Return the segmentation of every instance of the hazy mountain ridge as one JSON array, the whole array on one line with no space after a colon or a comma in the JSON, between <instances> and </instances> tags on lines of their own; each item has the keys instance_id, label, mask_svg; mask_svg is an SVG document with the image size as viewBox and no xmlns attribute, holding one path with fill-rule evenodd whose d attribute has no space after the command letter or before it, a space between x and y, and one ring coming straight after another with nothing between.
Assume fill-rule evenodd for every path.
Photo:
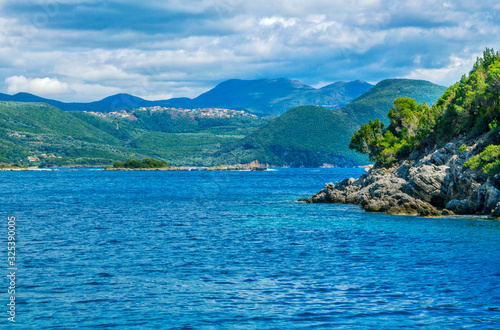
<instances>
[{"instance_id":1,"label":"hazy mountain ridge","mask_svg":"<svg viewBox=\"0 0 500 330\"><path fill-rule=\"evenodd\" d=\"M372 85L360 80L349 82L339 82L317 89L300 81L281 78L277 79L243 80L235 79L225 81L208 91L193 99L187 98L174 98L166 100L151 101L128 94L122 93L110 96L98 101L85 103L79 102L68 103L40 97L29 93L19 93L14 95L0 94L0 101L33 102L43 102L54 106L64 111L87 111L106 112L131 109L140 107L159 106L191 108L205 108L215 107L237 109L242 109L261 116L272 115L279 115L293 107L303 105L317 105L332 108L339 108L345 105L370 89Z\"/></svg>"},{"instance_id":2,"label":"hazy mountain ridge","mask_svg":"<svg viewBox=\"0 0 500 330\"><path fill-rule=\"evenodd\" d=\"M407 96L419 99L425 98L430 103L434 103L433 94L437 100L443 87L427 82L395 79L381 82L344 108L331 110L315 106L294 107L272 121L261 118L193 118L187 115L172 115L168 112L136 112L134 119L122 118L103 118L77 111L67 112L39 103L0 103L0 127L1 139L0 162L10 162L27 161L27 156L52 155L63 158L39 160L49 165L110 163L114 161L147 156L164 160L175 165L210 165L244 163L256 160L278 166L309 167L321 166L326 163L336 166L352 166L368 163L367 158L348 149L349 140L363 119L378 116L379 112L387 113L396 97ZM258 82L240 81L230 81L213 92L220 96L234 88L244 94L259 91L264 94L254 96L259 102L270 95L266 83L281 87L281 91L275 99L282 104L294 99L293 93L302 93L300 97L321 99L323 93L336 98L331 91L352 98L357 92L354 87L365 88L370 87L362 81L340 82L317 89L302 83L284 79L279 81L263 80ZM127 103L130 107L148 106L150 101L124 94L117 94L96 102L101 105L114 106ZM12 96L17 99L36 100L48 103L46 99L23 93ZM176 99L187 104L191 99ZM96 110L89 107L92 103L87 103L85 110ZM67 123L65 127L54 125L60 122ZM66 104L78 107L82 104Z\"/></svg>"}]
</instances>

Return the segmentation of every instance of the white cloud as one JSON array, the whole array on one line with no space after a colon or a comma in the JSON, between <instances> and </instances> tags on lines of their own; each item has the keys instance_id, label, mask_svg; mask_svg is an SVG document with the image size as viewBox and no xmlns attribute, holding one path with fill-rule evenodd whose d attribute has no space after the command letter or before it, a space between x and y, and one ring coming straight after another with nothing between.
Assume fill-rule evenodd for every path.
<instances>
[{"instance_id":1,"label":"white cloud","mask_svg":"<svg viewBox=\"0 0 500 330\"><path fill-rule=\"evenodd\" d=\"M141 79L142 77L137 74L130 74L125 72L113 64L96 63L95 59L87 62L77 61L75 57L73 60L63 59L60 64L56 64L55 72L61 75L82 79L89 81L118 80L126 80ZM78 62L78 66L74 64Z\"/></svg>"},{"instance_id":2,"label":"white cloud","mask_svg":"<svg viewBox=\"0 0 500 330\"><path fill-rule=\"evenodd\" d=\"M117 92L132 93L149 99L186 96L193 97L224 80L233 78L252 79L271 77L287 77L318 85L324 82L359 79L375 81L396 76L427 80L448 85L470 70L476 55L487 47L500 48L497 36L500 31L499 15L500 5L494 0L477 2L457 1L414 0L405 2L388 0L355 0L351 2L339 0L280 0L270 1L216 0L170 1L152 0L139 5L131 0L100 6L98 0L0 0L0 5L8 3L0 14L0 76L6 77L4 90L10 93L25 91L47 96L56 95L72 101L95 100ZM44 12L45 4L50 4L45 24L32 24L33 17ZM147 20L137 19L134 9L147 16ZM53 4L60 4L57 17L49 14L56 10Z\"/></svg>"},{"instance_id":3,"label":"white cloud","mask_svg":"<svg viewBox=\"0 0 500 330\"><path fill-rule=\"evenodd\" d=\"M402 78L412 79L427 80L439 84L448 85L452 81L458 81L462 75L467 73L470 71L478 56L482 55L478 53L472 57L468 58L461 58L457 56L451 56L449 59L449 64L444 67L431 69L421 68L415 69L409 74Z\"/></svg>"},{"instance_id":4,"label":"white cloud","mask_svg":"<svg viewBox=\"0 0 500 330\"><path fill-rule=\"evenodd\" d=\"M31 79L21 75L22 76L12 76L5 79L5 83L7 84L7 92L13 94L21 92L25 92L32 93L38 95L49 95L62 94L67 93L72 91L68 84L64 82L62 82L55 78L51 78L47 77L43 78L37 78Z\"/></svg>"},{"instance_id":5,"label":"white cloud","mask_svg":"<svg viewBox=\"0 0 500 330\"><path fill-rule=\"evenodd\" d=\"M262 18L259 22L260 25L265 26L269 26L280 25L286 28L290 27L296 24L297 20L298 19L292 18L286 19L282 17L274 16L272 17L268 17Z\"/></svg>"}]
</instances>

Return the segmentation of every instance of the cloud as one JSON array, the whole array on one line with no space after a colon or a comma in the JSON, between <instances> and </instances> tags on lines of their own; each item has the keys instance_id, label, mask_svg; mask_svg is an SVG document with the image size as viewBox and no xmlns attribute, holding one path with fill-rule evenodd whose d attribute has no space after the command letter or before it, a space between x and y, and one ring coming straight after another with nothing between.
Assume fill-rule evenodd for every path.
<instances>
[{"instance_id":1,"label":"cloud","mask_svg":"<svg viewBox=\"0 0 500 330\"><path fill-rule=\"evenodd\" d=\"M284 27L285 28L295 25L297 20L293 18L286 19L282 17L274 16L272 17L266 17L262 18L259 22L260 25L269 27L270 26L280 25Z\"/></svg>"},{"instance_id":2,"label":"cloud","mask_svg":"<svg viewBox=\"0 0 500 330\"><path fill-rule=\"evenodd\" d=\"M340 1L308 0L245 1L241 0L179 0L138 2L130 0L117 1L77 0L0 0L0 76L7 77L4 90L10 93L21 90L78 101L104 97L103 93L128 92L150 99L166 96L181 97L194 97L224 80L233 78L248 79L285 77L301 80L311 85L327 82L358 79L373 81L396 77L410 77L450 85L470 70L474 58L487 47L500 48L500 7L497 1L487 0L480 2L423 0L417 1L367 0Z\"/></svg>"},{"instance_id":3,"label":"cloud","mask_svg":"<svg viewBox=\"0 0 500 330\"><path fill-rule=\"evenodd\" d=\"M67 95L61 95L59 100L66 101L70 101L76 99L87 102L99 100L111 95L124 92L121 88L109 86L105 86L98 84L90 84L75 82L70 85L72 90L76 92L70 97Z\"/></svg>"},{"instance_id":4,"label":"cloud","mask_svg":"<svg viewBox=\"0 0 500 330\"><path fill-rule=\"evenodd\" d=\"M62 94L66 93L71 92L69 85L54 78L40 78L30 79L23 76L12 76L5 79L5 82L7 86L7 92L13 94L21 92L27 92L39 95L47 95Z\"/></svg>"},{"instance_id":5,"label":"cloud","mask_svg":"<svg viewBox=\"0 0 500 330\"><path fill-rule=\"evenodd\" d=\"M422 68L418 68L414 70L407 75L402 78L413 79L426 80L441 84L447 85L451 81L458 81L462 75L467 73L471 70L474 63L477 57L482 55L478 53L473 56L469 58L462 58L455 56L450 56L449 60L449 64L443 67L430 69Z\"/></svg>"}]
</instances>

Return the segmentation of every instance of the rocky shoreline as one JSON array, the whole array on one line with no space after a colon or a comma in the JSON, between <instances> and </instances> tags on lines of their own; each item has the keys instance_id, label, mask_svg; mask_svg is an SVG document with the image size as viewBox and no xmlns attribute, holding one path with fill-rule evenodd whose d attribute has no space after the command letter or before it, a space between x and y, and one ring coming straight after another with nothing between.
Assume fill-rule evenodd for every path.
<instances>
[{"instance_id":1,"label":"rocky shoreline","mask_svg":"<svg viewBox=\"0 0 500 330\"><path fill-rule=\"evenodd\" d=\"M358 179L349 178L340 182L326 184L325 188L312 197L298 201L310 203L327 203L354 204L362 206L367 212L383 212L394 215L445 216L460 214L465 215L469 214L486 215L496 218L500 218L500 175L496 175L487 177L465 167L464 162L472 156L484 149L485 137L468 142L467 150L462 146L467 145L463 139L449 143L443 147L427 150L421 154L415 151L408 158L389 168L377 165L370 169Z\"/></svg>"}]
</instances>

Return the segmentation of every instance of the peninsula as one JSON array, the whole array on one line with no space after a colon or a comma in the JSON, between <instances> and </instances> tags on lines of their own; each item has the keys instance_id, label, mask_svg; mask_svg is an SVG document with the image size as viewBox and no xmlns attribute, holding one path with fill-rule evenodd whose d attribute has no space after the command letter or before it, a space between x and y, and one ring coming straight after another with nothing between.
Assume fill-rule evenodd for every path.
<instances>
[{"instance_id":1,"label":"peninsula","mask_svg":"<svg viewBox=\"0 0 500 330\"><path fill-rule=\"evenodd\" d=\"M123 163L118 161L114 163L113 167L108 166L104 170L119 171L144 170L178 171L261 171L268 170L266 166L261 164L257 161L252 162L247 164L225 165L207 167L173 166L169 166L165 161L161 161L151 158L144 158L143 160L129 159Z\"/></svg>"}]
</instances>

